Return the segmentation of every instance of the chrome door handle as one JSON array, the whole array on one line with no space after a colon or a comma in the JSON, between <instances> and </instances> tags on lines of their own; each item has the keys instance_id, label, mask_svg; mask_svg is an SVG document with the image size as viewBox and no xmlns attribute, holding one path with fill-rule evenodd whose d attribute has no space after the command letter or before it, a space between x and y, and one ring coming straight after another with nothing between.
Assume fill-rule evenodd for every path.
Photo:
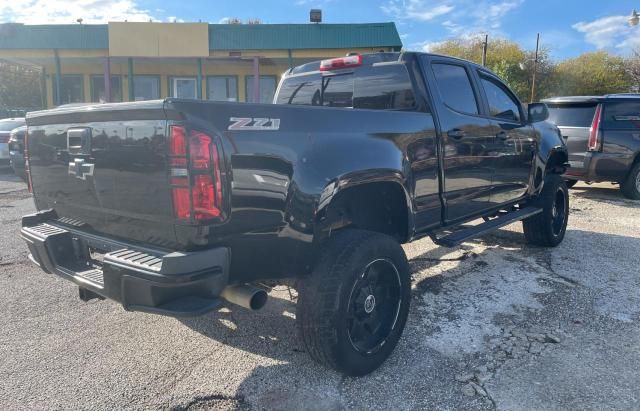
<instances>
[{"instance_id":1,"label":"chrome door handle","mask_svg":"<svg viewBox=\"0 0 640 411\"><path fill-rule=\"evenodd\" d=\"M467 135L466 134L463 130L455 128L448 131L447 134L450 138L457 139L461 139L465 137Z\"/></svg>"}]
</instances>

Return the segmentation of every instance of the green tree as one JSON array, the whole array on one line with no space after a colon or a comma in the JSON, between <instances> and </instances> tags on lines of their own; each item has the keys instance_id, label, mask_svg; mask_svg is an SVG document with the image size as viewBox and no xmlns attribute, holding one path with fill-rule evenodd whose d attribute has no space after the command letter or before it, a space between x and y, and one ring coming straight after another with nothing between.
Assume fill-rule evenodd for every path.
<instances>
[{"instance_id":1,"label":"green tree","mask_svg":"<svg viewBox=\"0 0 640 411\"><path fill-rule=\"evenodd\" d=\"M42 108L41 80L41 72L33 68L0 61L0 109L35 108Z\"/></svg>"},{"instance_id":2,"label":"green tree","mask_svg":"<svg viewBox=\"0 0 640 411\"><path fill-rule=\"evenodd\" d=\"M583 54L575 58L569 59L559 63L556 69L556 95L602 95L611 93L626 92L630 91L632 87L632 80L628 71L628 65L622 57L612 55L605 51L597 51Z\"/></svg>"},{"instance_id":3,"label":"green tree","mask_svg":"<svg viewBox=\"0 0 640 411\"><path fill-rule=\"evenodd\" d=\"M626 67L627 73L631 82L631 91L640 92L640 48L632 50L632 56L628 58L626 62Z\"/></svg>"}]
</instances>

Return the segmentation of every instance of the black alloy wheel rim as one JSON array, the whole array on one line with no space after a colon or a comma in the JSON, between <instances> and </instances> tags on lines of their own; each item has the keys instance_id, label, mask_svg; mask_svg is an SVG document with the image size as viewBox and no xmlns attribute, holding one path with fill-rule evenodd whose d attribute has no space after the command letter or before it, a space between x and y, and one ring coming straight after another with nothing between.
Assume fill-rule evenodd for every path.
<instances>
[{"instance_id":1,"label":"black alloy wheel rim","mask_svg":"<svg viewBox=\"0 0 640 411\"><path fill-rule=\"evenodd\" d=\"M566 215L566 194L562 189L558 189L555 195L554 202L552 210L552 228L554 236L559 236L564 228Z\"/></svg>"},{"instance_id":2,"label":"black alloy wheel rim","mask_svg":"<svg viewBox=\"0 0 640 411\"><path fill-rule=\"evenodd\" d=\"M384 345L396 326L401 304L401 285L399 273L393 262L387 259L376 259L367 265L354 284L349 297L347 320L347 331L351 344L356 351L366 354L372 354L376 352Z\"/></svg>"}]
</instances>

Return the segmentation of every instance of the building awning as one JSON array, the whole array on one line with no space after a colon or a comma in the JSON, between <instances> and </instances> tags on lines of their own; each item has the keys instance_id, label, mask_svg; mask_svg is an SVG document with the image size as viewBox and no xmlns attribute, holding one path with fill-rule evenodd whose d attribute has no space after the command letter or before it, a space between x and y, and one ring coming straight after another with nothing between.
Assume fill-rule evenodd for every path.
<instances>
[{"instance_id":1,"label":"building awning","mask_svg":"<svg viewBox=\"0 0 640 411\"><path fill-rule=\"evenodd\" d=\"M249 50L363 48L389 47L399 50L403 45L394 23L369 23L367 24L257 24L253 25L229 24L210 24L203 35L209 37L202 40L208 43L209 50ZM0 50L5 49L109 49L109 25L90 25L86 24L64 25L26 25L19 23L0 23ZM179 25L192 23L129 23L133 25Z\"/></svg>"}]
</instances>

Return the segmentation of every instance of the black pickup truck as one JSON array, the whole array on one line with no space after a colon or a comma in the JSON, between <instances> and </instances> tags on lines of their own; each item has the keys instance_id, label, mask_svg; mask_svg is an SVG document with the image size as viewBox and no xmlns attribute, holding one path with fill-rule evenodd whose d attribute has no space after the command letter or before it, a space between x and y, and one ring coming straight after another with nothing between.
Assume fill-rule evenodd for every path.
<instances>
[{"instance_id":1,"label":"black pickup truck","mask_svg":"<svg viewBox=\"0 0 640 411\"><path fill-rule=\"evenodd\" d=\"M255 310L267 301L266 285L293 280L298 292L297 323L304 346L315 360L349 375L363 375L377 368L391 353L401 336L409 309L411 285L408 261L400 245L428 235L439 245L452 246L521 219L528 243L552 247L563 241L569 212L567 188L561 176L568 166L567 151L556 126L543 120L549 116L545 104L531 104L526 111L505 84L487 69L465 61L435 55L405 52L350 56L297 66L284 73L273 104L245 104L172 99L66 108L29 113L26 149L29 182L38 212L22 218L22 234L35 264L78 285L81 299L108 298L120 302L125 309L174 316L200 315L215 309L225 300ZM461 226L475 219L485 219L478 226Z\"/></svg>"}]
</instances>

